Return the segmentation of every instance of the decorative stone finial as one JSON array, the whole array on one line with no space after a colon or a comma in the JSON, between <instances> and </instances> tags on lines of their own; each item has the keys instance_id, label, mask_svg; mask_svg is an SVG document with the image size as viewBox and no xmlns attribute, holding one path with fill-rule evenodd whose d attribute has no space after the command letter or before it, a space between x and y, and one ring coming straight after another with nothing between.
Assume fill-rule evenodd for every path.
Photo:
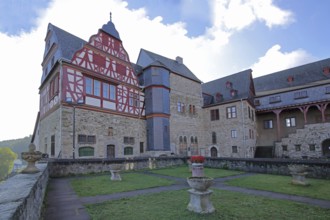
<instances>
[{"instance_id":1,"label":"decorative stone finial","mask_svg":"<svg viewBox=\"0 0 330 220\"><path fill-rule=\"evenodd\" d=\"M21 172L23 173L30 174L39 172L40 170L35 166L35 162L41 159L42 157L42 153L38 151L35 151L36 147L32 142L29 146L29 151L27 152L23 152L21 153L22 159L28 162L28 164L26 168Z\"/></svg>"},{"instance_id":2,"label":"decorative stone finial","mask_svg":"<svg viewBox=\"0 0 330 220\"><path fill-rule=\"evenodd\" d=\"M110 12L110 20L112 23L112 12Z\"/></svg>"}]
</instances>

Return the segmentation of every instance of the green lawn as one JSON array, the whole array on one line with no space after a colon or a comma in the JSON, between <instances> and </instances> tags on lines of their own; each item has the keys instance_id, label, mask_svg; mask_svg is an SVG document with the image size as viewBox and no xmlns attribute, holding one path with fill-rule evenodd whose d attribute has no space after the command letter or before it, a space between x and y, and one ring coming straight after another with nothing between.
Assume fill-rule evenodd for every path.
<instances>
[{"instance_id":1,"label":"green lawn","mask_svg":"<svg viewBox=\"0 0 330 220\"><path fill-rule=\"evenodd\" d=\"M170 185L174 183L174 181L169 180L139 173L125 173L121 173L122 181L110 181L110 174L98 176L89 176L73 179L70 181L71 185L76 193L80 196L90 196L110 194L120 192L129 191L160 186Z\"/></svg>"},{"instance_id":2,"label":"green lawn","mask_svg":"<svg viewBox=\"0 0 330 220\"><path fill-rule=\"evenodd\" d=\"M244 177L237 179L235 179L225 182L229 185L248 188L277 192L288 194L304 196L321 199L330 200L330 180L313 179L309 178L305 179L311 184L308 186L299 186L291 184L291 176L270 175L264 174L258 174L252 176Z\"/></svg>"},{"instance_id":3,"label":"green lawn","mask_svg":"<svg viewBox=\"0 0 330 220\"><path fill-rule=\"evenodd\" d=\"M177 166L179 167L166 168L162 169L150 170L150 172L164 175L177 177L186 178L192 175L191 170L190 172L188 166ZM216 178L224 177L229 176L236 175L244 173L245 172L229 170L210 168L204 168L204 175L209 177Z\"/></svg>"},{"instance_id":4,"label":"green lawn","mask_svg":"<svg viewBox=\"0 0 330 220\"><path fill-rule=\"evenodd\" d=\"M136 219L151 220L172 220L217 219L280 219L292 220L301 219L311 219L315 220L320 219L329 219L330 213L330 209L324 209L293 202L282 200L277 200L238 193L213 189L214 192L210 198L216 210L213 214L202 215L191 212L186 209L189 201L189 195L187 190L172 191L117 200L99 204L87 205L87 210L91 217L95 220L119 219L124 220Z\"/></svg>"}]
</instances>

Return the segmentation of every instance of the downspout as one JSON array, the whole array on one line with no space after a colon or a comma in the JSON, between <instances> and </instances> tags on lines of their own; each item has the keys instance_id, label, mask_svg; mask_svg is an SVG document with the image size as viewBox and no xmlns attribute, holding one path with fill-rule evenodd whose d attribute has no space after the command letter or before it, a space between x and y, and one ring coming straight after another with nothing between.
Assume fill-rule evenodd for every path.
<instances>
[{"instance_id":1,"label":"downspout","mask_svg":"<svg viewBox=\"0 0 330 220\"><path fill-rule=\"evenodd\" d=\"M63 149L62 148L63 145L62 140L62 88L63 78L62 63L62 59L59 59L60 67L60 76L59 83L60 81L59 86L59 97L60 101L59 99L60 105L60 135L59 139L60 147L60 151L58 157L62 158Z\"/></svg>"},{"instance_id":2,"label":"downspout","mask_svg":"<svg viewBox=\"0 0 330 220\"><path fill-rule=\"evenodd\" d=\"M246 149L246 145L245 130L245 120L243 106L243 101L241 97L241 105L242 121L243 137L243 147L245 156L246 158L246 151L245 147Z\"/></svg>"}]
</instances>

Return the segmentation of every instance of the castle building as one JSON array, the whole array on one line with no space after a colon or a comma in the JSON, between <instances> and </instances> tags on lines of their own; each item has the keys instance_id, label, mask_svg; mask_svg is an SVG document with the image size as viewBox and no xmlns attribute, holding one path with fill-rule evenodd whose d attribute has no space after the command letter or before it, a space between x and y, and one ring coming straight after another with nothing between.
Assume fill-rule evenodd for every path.
<instances>
[{"instance_id":1,"label":"castle building","mask_svg":"<svg viewBox=\"0 0 330 220\"><path fill-rule=\"evenodd\" d=\"M330 59L323 60L253 79L251 68L207 83L201 82L184 63L181 57L170 59L141 48L136 64L131 62L119 34L111 20L105 24L87 42L49 23L45 40L45 49L42 64L41 84L39 88L40 98L40 107L32 140L40 151L46 153L53 158L118 158L144 156L182 155L187 156L200 154L205 156L246 158L261 157L289 157L293 158L310 157L320 158L330 156Z\"/></svg>"}]
</instances>

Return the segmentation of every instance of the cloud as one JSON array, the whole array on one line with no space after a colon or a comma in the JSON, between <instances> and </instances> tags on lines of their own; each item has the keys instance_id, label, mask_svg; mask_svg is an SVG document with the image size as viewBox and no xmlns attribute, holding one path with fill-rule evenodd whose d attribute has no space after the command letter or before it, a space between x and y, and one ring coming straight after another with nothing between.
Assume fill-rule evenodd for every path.
<instances>
[{"instance_id":1,"label":"cloud","mask_svg":"<svg viewBox=\"0 0 330 220\"><path fill-rule=\"evenodd\" d=\"M272 0L213 0L211 4L213 5L213 21L215 27L229 31L238 31L243 29L249 26L257 20L264 22L270 28L275 25L285 25L293 21L292 12L281 9L274 5Z\"/></svg>"},{"instance_id":2,"label":"cloud","mask_svg":"<svg viewBox=\"0 0 330 220\"><path fill-rule=\"evenodd\" d=\"M289 52L282 52L281 50L281 46L277 44L276 44L268 50L264 56L259 58L258 62L254 63L251 67L253 71L253 77L256 77L283 70L315 61L316 59L305 51L301 49L299 49Z\"/></svg>"},{"instance_id":3,"label":"cloud","mask_svg":"<svg viewBox=\"0 0 330 220\"><path fill-rule=\"evenodd\" d=\"M227 65L228 55L227 51L230 46L230 41L232 36L257 21L262 21L269 27L288 24L291 18L291 13L274 6L271 0L251 1L235 0L231 1L209 0L210 8L214 10L206 16L212 17L212 26L206 29L205 34L195 37L187 36L186 24L180 21L168 24L164 24L161 16L150 19L147 12L144 8L129 10L127 2L118 0L53 0L47 9L39 11L38 17L33 19L37 27L28 33L22 33L18 36L9 36L0 33L0 47L3 53L1 74L5 80L0 80L0 99L3 103L0 118L1 127L0 134L0 140L25 136L32 133L39 106L39 98L38 91L42 72L41 65L44 49L44 41L46 34L47 26L49 22L87 41L91 35L96 34L103 24L107 23L112 11L112 19L119 33L124 46L130 57L131 62L136 62L140 49L143 48L173 59L177 56L181 56L189 69L196 74L198 78L205 82L224 76L224 73L234 73L233 68ZM262 66L267 66L269 71L274 67L278 68L279 64L273 63L271 58L282 59L283 67L309 59L307 52L300 50L285 53L281 52L279 46L273 46L253 67L256 73L266 73ZM239 68L241 68L239 60L244 59L245 53L233 56Z\"/></svg>"}]
</instances>

